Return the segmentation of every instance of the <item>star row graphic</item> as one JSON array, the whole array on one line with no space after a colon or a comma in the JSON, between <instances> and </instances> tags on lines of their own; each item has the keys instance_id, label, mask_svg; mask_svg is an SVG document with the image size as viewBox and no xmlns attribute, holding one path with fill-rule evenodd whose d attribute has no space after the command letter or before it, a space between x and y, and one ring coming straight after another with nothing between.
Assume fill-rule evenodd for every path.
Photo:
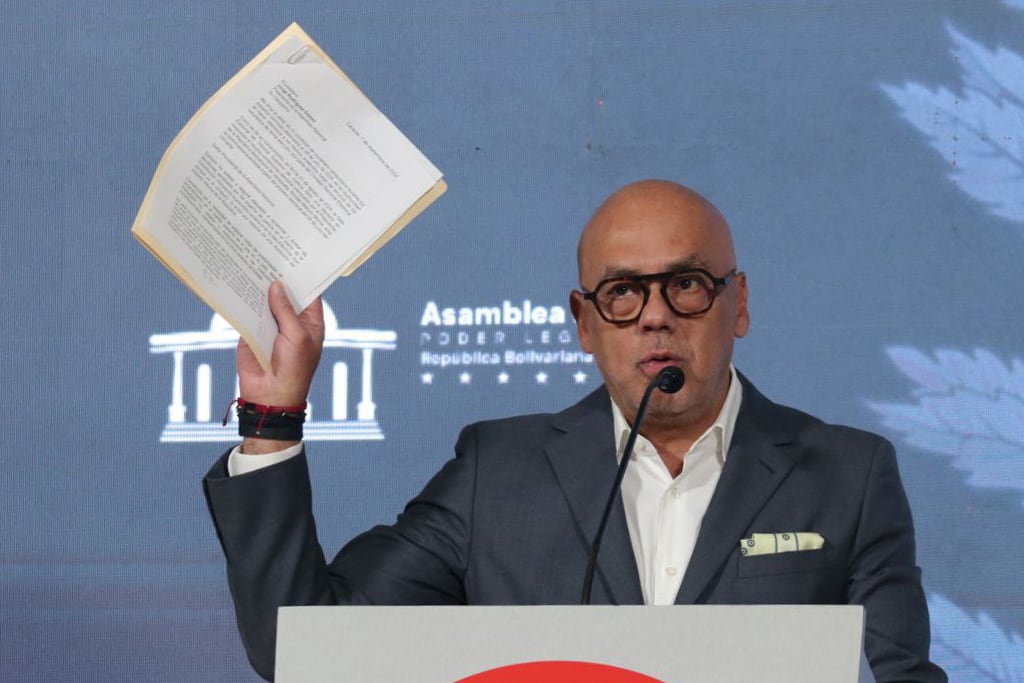
<instances>
[{"instance_id":1,"label":"star row graphic","mask_svg":"<svg viewBox=\"0 0 1024 683\"><path fill-rule=\"evenodd\" d=\"M547 385L552 376L543 370L532 375L534 382L539 385ZM464 371L458 374L459 385L469 385L473 383L475 378L472 372ZM493 377L497 384L503 385L508 384L512 380L511 376L508 372L502 371ZM432 385L438 376L434 373L430 372L425 372L420 375L422 385ZM582 371L577 371L570 376L576 384L585 384L589 375Z\"/></svg>"}]
</instances>

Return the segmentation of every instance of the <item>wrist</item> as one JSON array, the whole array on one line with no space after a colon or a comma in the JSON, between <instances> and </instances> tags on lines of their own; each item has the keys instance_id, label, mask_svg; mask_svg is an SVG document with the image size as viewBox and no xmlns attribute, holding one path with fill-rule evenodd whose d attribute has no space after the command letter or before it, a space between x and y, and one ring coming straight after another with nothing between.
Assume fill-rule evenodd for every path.
<instances>
[{"instance_id":1,"label":"wrist","mask_svg":"<svg viewBox=\"0 0 1024 683\"><path fill-rule=\"evenodd\" d=\"M239 435L249 441L264 440L292 445L303 439L303 424L306 418L307 403L285 406L278 406L254 403L239 397L233 403L237 405L236 412ZM251 454L256 446L250 443L250 448L243 451ZM258 452L273 452L276 448ZM223 424L227 424L227 412Z\"/></svg>"}]
</instances>

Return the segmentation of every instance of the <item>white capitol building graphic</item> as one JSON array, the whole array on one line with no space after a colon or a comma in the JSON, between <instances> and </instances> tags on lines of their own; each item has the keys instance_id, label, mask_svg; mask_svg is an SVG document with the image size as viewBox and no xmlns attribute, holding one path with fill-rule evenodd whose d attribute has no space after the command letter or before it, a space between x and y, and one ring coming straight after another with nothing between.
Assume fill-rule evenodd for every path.
<instances>
[{"instance_id":1,"label":"white capitol building graphic","mask_svg":"<svg viewBox=\"0 0 1024 683\"><path fill-rule=\"evenodd\" d=\"M373 354L375 350L395 350L396 335L395 331L351 329L339 329L336 317L330 307L324 303L325 331L323 365L332 364L329 414L331 419L318 419L320 407L310 403L307 409L307 421L304 426L304 441L355 440L382 440L384 436L376 419L376 405L373 400ZM238 441L233 410L227 427L221 424L222 414L213 414L213 386L212 353L226 351L233 354L240 336L221 316L214 314L208 330L155 334L149 337L150 352L154 354L171 354L173 361L172 388L167 420L159 440L165 443ZM349 362L357 359L360 363L360 397L355 407L355 419L349 415ZM186 405L186 377L194 378L194 406ZM234 396L238 396L238 380L235 376Z\"/></svg>"}]
</instances>

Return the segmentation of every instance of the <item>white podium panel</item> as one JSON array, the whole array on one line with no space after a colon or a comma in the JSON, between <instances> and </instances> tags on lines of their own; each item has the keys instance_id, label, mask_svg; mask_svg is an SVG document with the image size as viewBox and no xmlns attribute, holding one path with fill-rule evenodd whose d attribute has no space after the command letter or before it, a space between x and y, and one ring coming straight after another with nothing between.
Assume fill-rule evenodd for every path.
<instances>
[{"instance_id":1,"label":"white podium panel","mask_svg":"<svg viewBox=\"0 0 1024 683\"><path fill-rule=\"evenodd\" d=\"M596 663L625 669L666 683L875 683L863 655L864 612L861 606L678 606L382 607L284 607L279 613L276 671L277 683L315 683L332 681L450 683L501 667L537 661L568 661Z\"/></svg>"}]
</instances>

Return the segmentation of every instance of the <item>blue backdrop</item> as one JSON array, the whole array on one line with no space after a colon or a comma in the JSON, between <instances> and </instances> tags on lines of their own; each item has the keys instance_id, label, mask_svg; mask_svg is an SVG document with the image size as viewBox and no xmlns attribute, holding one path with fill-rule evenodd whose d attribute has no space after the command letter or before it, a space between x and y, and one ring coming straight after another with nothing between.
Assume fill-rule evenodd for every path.
<instances>
[{"instance_id":1,"label":"blue backdrop","mask_svg":"<svg viewBox=\"0 0 1024 683\"><path fill-rule=\"evenodd\" d=\"M596 2L157 2L15 2L5 3L0 24L0 365L6 430L0 465L0 680L252 680L234 625L219 551L198 481L226 443L214 424L234 394L231 350L173 340L223 338L207 309L130 238L128 230L165 146L204 100L292 20L297 20L446 175L450 191L362 269L326 292L341 340L362 329L385 341L374 348L329 347L312 397L324 440L309 444L322 542L329 554L354 533L393 516L448 456L459 426L475 419L562 407L598 385L596 368L579 356L567 306L578 230L598 201L622 183L649 176L675 179L703 191L730 218L751 290L752 333L738 345L737 365L770 397L837 421L881 432L895 442L917 522L919 556L933 613L933 655L958 681L1024 681L1024 601L1016 580L1024 569L1024 363L1021 359L1024 224L1024 0ZM495 306L507 314L497 322L438 325L432 311ZM516 322L526 303L545 309L545 322Z\"/></svg>"}]
</instances>

